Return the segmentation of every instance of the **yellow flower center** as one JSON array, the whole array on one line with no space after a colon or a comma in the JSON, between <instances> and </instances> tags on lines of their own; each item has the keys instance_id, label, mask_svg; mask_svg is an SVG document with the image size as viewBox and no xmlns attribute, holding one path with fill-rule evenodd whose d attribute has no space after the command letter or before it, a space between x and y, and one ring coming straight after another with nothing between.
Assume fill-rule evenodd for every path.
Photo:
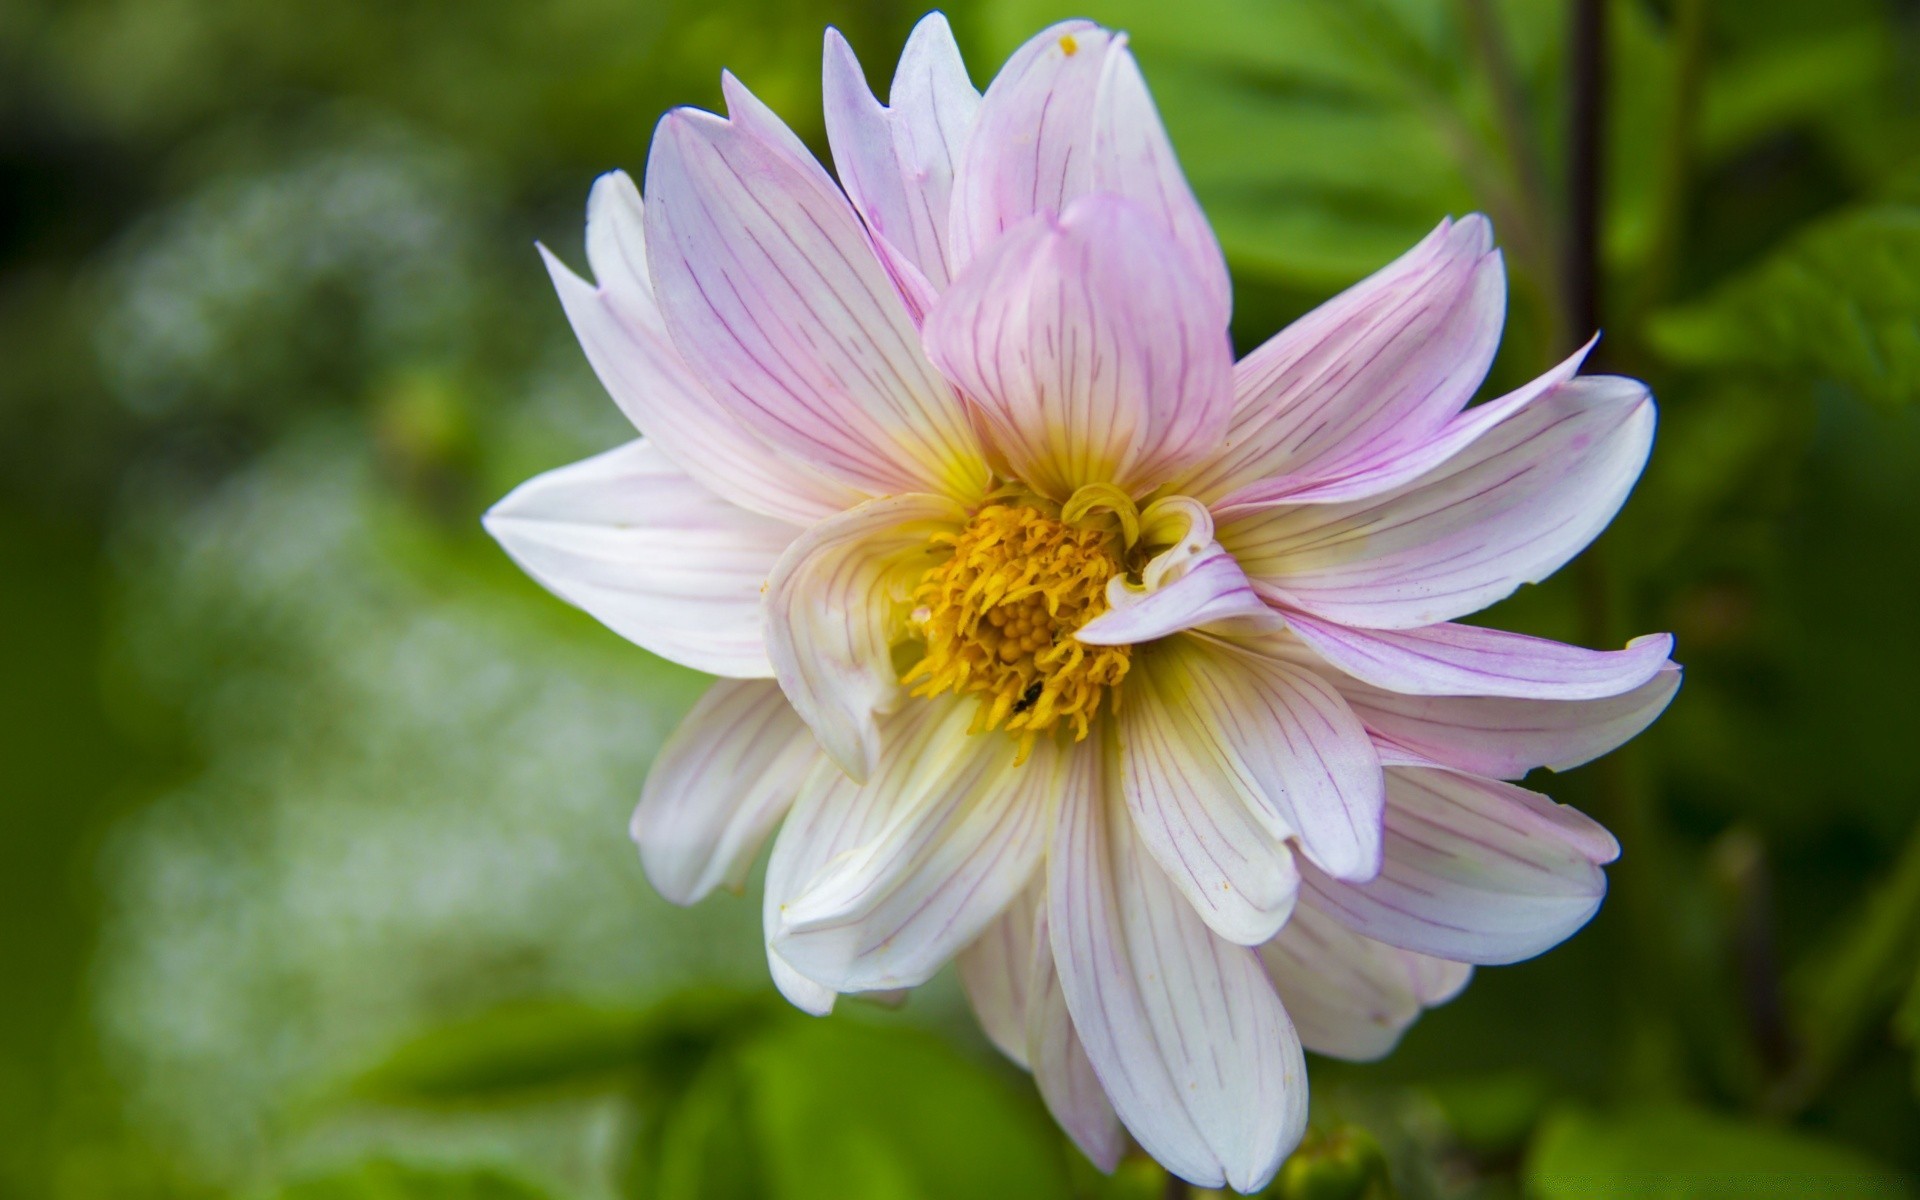
<instances>
[{"instance_id":1,"label":"yellow flower center","mask_svg":"<svg viewBox=\"0 0 1920 1200\"><path fill-rule=\"evenodd\" d=\"M1126 544L1138 530L1131 502L1118 498L1125 511L1090 520L1090 508L1109 505L1105 496L1068 502L1066 516L1079 515L1080 522L1055 515L1044 501L1010 500L985 504L960 531L935 536L935 548L951 546L952 554L925 573L913 594L913 625L925 641L924 655L902 678L918 697L950 692L977 695L981 701L972 732L1003 727L1021 737L1017 761L1025 760L1036 738L1066 724L1076 740L1085 738L1107 692L1116 689L1128 670L1130 647L1080 644L1072 634L1107 610L1106 586L1125 569Z\"/></svg>"}]
</instances>

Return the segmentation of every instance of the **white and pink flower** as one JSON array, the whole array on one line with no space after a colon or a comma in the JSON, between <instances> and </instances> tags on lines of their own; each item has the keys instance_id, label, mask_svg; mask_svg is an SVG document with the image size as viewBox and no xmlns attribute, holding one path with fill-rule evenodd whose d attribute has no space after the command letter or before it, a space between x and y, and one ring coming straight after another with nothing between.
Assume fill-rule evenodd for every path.
<instances>
[{"instance_id":1,"label":"white and pink flower","mask_svg":"<svg viewBox=\"0 0 1920 1200\"><path fill-rule=\"evenodd\" d=\"M915 29L883 107L837 33L826 37L825 113L839 185L774 114L726 76L727 117L676 109L655 132L643 197L624 173L601 178L588 205L589 284L547 256L562 302L601 381L645 437L525 483L486 516L491 533L540 582L654 653L720 677L658 757L632 825L649 878L680 904L743 881L769 834L764 931L774 980L798 1007L825 1014L838 994L912 989L953 959L988 1036L1034 1076L1058 1120L1096 1163L1111 1167L1128 1132L1168 1169L1197 1184L1257 1190L1301 1138L1308 1102L1302 1047L1355 1060L1382 1056L1419 1012L1456 994L1474 965L1517 961L1555 945L1596 912L1617 843L1589 818L1503 780L1600 756L1650 724L1678 687L1666 635L1598 652L1454 622L1563 566L1609 523L1643 468L1655 428L1652 398L1635 380L1578 375L1581 353L1514 393L1466 407L1489 369L1504 321L1504 268L1483 217L1455 221L1235 364L1230 353L1228 272L1122 35L1076 20L1036 35L979 94L938 14Z\"/></svg>"}]
</instances>

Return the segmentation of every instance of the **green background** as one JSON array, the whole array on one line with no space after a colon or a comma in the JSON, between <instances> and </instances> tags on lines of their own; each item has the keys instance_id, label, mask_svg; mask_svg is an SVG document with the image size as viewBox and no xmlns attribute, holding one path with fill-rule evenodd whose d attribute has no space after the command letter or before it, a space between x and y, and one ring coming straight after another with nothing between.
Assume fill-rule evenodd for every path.
<instances>
[{"instance_id":1,"label":"green background","mask_svg":"<svg viewBox=\"0 0 1920 1200\"><path fill-rule=\"evenodd\" d=\"M0 1194L29 1198L1157 1197L1161 1182L1145 1162L1102 1181L1065 1148L1022 1077L989 1052L946 975L897 1012L853 1003L824 1023L785 1010L763 976L754 901L723 896L680 912L648 892L623 828L650 756L702 685L542 594L481 535L477 514L516 481L630 436L583 363L531 246L537 237L579 265L583 198L598 171L643 166L651 125L669 104L718 105L718 70L729 66L818 148L821 27L843 28L881 84L918 10L887 3L753 0L14 0L0 5L0 1166ZM1288 1196L1911 1195L1920 1160L1920 769L1920 5L1869 0L1616 0L1608 5L1601 361L1652 383L1663 421L1649 472L1611 533L1570 569L1489 614L1496 623L1601 646L1672 629L1688 680L1670 713L1628 752L1539 786L1607 821L1626 848L1601 917L1558 951L1478 978L1380 1065L1311 1064L1316 1133L1279 1185ZM1568 12L1530 0L1117 0L1083 13L1126 28L1233 265L1242 349L1408 246L1445 214L1490 213L1514 276L1509 329L1490 389L1541 371L1573 337L1556 254L1567 228ZM977 83L1059 9L1036 0L1001 0L952 12Z\"/></svg>"}]
</instances>

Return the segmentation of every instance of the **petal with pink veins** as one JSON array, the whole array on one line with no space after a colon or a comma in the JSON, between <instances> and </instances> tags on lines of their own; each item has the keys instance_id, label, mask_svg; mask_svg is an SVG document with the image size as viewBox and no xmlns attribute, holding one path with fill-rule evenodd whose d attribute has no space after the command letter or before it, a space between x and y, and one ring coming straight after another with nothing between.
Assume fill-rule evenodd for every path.
<instances>
[{"instance_id":1,"label":"petal with pink veins","mask_svg":"<svg viewBox=\"0 0 1920 1200\"><path fill-rule=\"evenodd\" d=\"M1027 1020L1029 985L1034 966L1036 912L1044 896L1044 883L1037 880L1005 908L956 959L958 974L965 994L984 1032L997 1048L1020 1067L1030 1069L1027 1047Z\"/></svg>"},{"instance_id":2,"label":"petal with pink veins","mask_svg":"<svg viewBox=\"0 0 1920 1200\"><path fill-rule=\"evenodd\" d=\"M977 709L972 702L954 700L940 704L944 717L928 726L924 740L888 748L916 763L912 777L889 797L892 813L875 837L830 861L783 908L775 950L801 972L843 993L918 986L972 941L1032 880L1043 854L1061 771L1060 751L1052 741L1037 742L1027 762L1015 764L1016 739L969 734Z\"/></svg>"},{"instance_id":3,"label":"petal with pink veins","mask_svg":"<svg viewBox=\"0 0 1920 1200\"><path fill-rule=\"evenodd\" d=\"M1045 902L1034 907L1033 953L1028 981L1027 1054L1038 1089L1051 1114L1093 1164L1104 1172L1113 1172L1126 1148L1124 1128L1102 1085L1072 1021L1058 973Z\"/></svg>"},{"instance_id":4,"label":"petal with pink veins","mask_svg":"<svg viewBox=\"0 0 1920 1200\"><path fill-rule=\"evenodd\" d=\"M1610 522L1637 480L1652 447L1654 407L1644 385L1622 377L1577 377L1510 417L1426 477L1375 498L1346 504L1256 506L1216 512L1219 538L1271 602L1330 622L1373 629L1403 629L1440 623L1485 607L1526 583L1542 581L1581 550Z\"/></svg>"},{"instance_id":5,"label":"petal with pink veins","mask_svg":"<svg viewBox=\"0 0 1920 1200\"><path fill-rule=\"evenodd\" d=\"M1408 451L1429 440L1466 405L1485 376L1497 349L1505 311L1505 276L1487 221L1477 214L1456 223L1447 221L1406 255L1287 327L1238 363L1234 373L1235 408L1226 452L1179 482L1180 489L1213 501L1266 480L1284 479L1296 484L1338 478L1372 460Z\"/></svg>"},{"instance_id":6,"label":"petal with pink veins","mask_svg":"<svg viewBox=\"0 0 1920 1200\"><path fill-rule=\"evenodd\" d=\"M1075 632L1076 639L1088 644L1119 645L1151 641L1191 628L1228 628L1245 631L1281 628L1284 623L1258 594L1232 557L1214 540L1212 516L1203 504L1189 497L1171 496L1155 501L1141 514L1142 544L1149 548L1159 547L1145 565L1138 585L1121 576L1109 581L1106 595L1108 610Z\"/></svg>"},{"instance_id":7,"label":"petal with pink veins","mask_svg":"<svg viewBox=\"0 0 1920 1200\"><path fill-rule=\"evenodd\" d=\"M645 219L648 262L665 323L688 365L720 406L774 445L867 494L934 491L974 497L986 483L987 468L965 407L925 358L915 324L853 209L823 171L762 126L778 120L754 108L731 121L687 108L668 113L656 131L649 159Z\"/></svg>"},{"instance_id":8,"label":"petal with pink veins","mask_svg":"<svg viewBox=\"0 0 1920 1200\"><path fill-rule=\"evenodd\" d=\"M795 539L772 568L767 591L767 650L776 677L801 717L812 728L829 756L855 779L866 779L880 758L880 740L875 714L892 709L903 692L890 654L904 629L906 602L924 570L933 535L965 522L964 510L947 497L909 494L874 500L818 524Z\"/></svg>"},{"instance_id":9,"label":"petal with pink veins","mask_svg":"<svg viewBox=\"0 0 1920 1200\"><path fill-rule=\"evenodd\" d=\"M1409 952L1359 935L1304 903L1279 936L1260 948L1261 958L1307 1050L1351 1061L1374 1061L1390 1053L1405 1030L1426 1009L1454 998L1470 978L1472 966Z\"/></svg>"},{"instance_id":10,"label":"petal with pink veins","mask_svg":"<svg viewBox=\"0 0 1920 1200\"><path fill-rule=\"evenodd\" d=\"M1215 936L1173 886L1138 838L1108 763L1111 747L1087 741L1074 753L1076 780L1062 794L1059 825L1048 859L1048 922L1065 1003L1095 1073L1121 1119L1144 1148L1170 1171L1199 1186L1255 1191L1269 1181L1304 1132L1307 1100L1305 1069L1297 1036L1254 951Z\"/></svg>"},{"instance_id":11,"label":"petal with pink veins","mask_svg":"<svg viewBox=\"0 0 1920 1200\"><path fill-rule=\"evenodd\" d=\"M1570 936L1597 912L1607 886L1601 865L1618 857L1619 845L1606 830L1580 812L1513 785L1447 770L1389 767L1383 866L1378 878L1363 884L1335 881L1309 866L1303 870L1302 905L1309 903L1356 932L1403 949L1460 962L1499 965L1533 957Z\"/></svg>"},{"instance_id":12,"label":"petal with pink veins","mask_svg":"<svg viewBox=\"0 0 1920 1200\"><path fill-rule=\"evenodd\" d=\"M1183 466L1212 453L1226 425L1231 359L1224 323L1207 314L1201 281L1165 233L1135 204L1103 193L1079 199L1058 217L1042 213L1010 231L964 271L937 303L924 328L928 351L944 373L961 387L981 414L999 450L1024 483L1063 501L1084 483L1111 483L1139 496Z\"/></svg>"},{"instance_id":13,"label":"petal with pink veins","mask_svg":"<svg viewBox=\"0 0 1920 1200\"><path fill-rule=\"evenodd\" d=\"M907 265L937 294L952 278L947 251L949 205L956 167L981 99L971 83L945 16L935 11L918 22L902 52L886 107L873 98L854 52L836 29L827 32L824 69L825 123L838 175L892 270Z\"/></svg>"},{"instance_id":14,"label":"petal with pink veins","mask_svg":"<svg viewBox=\"0 0 1920 1200\"><path fill-rule=\"evenodd\" d=\"M587 255L597 284L588 284L543 247L539 248L573 328L601 383L629 419L682 470L713 492L728 496L745 508L802 525L858 503L859 493L773 448L715 402L673 346L654 296L648 273L640 194L625 172L611 172L595 182L588 204Z\"/></svg>"},{"instance_id":15,"label":"petal with pink veins","mask_svg":"<svg viewBox=\"0 0 1920 1200\"><path fill-rule=\"evenodd\" d=\"M1307 859L1336 878L1365 881L1380 870L1380 825L1385 786L1380 762L1364 726L1333 686L1314 671L1197 634L1140 649L1128 678L1129 700L1122 710L1123 736L1132 722L1158 721L1166 748L1159 757L1205 763L1239 795L1248 813L1272 836L1296 838ZM1182 789L1171 772L1148 794L1163 795L1206 782L1209 774L1196 767L1188 770L1193 784ZM1130 803L1138 786L1156 777L1135 774L1136 746L1130 739L1125 746ZM1146 821L1141 820L1141 836L1152 845Z\"/></svg>"},{"instance_id":16,"label":"petal with pink veins","mask_svg":"<svg viewBox=\"0 0 1920 1200\"><path fill-rule=\"evenodd\" d=\"M775 564L799 532L794 526L739 508L693 482L648 441L638 440L577 463L552 470L525 482L493 506L482 520L486 529L521 567L557 596L581 608L624 637L665 658L713 675L761 679L773 673L766 645L762 589Z\"/></svg>"},{"instance_id":17,"label":"petal with pink veins","mask_svg":"<svg viewBox=\"0 0 1920 1200\"><path fill-rule=\"evenodd\" d=\"M702 697L657 755L629 827L649 880L666 899L683 906L698 901L718 885L739 891L763 842L797 795L802 781L821 756L820 748L776 684L769 680L719 680Z\"/></svg>"},{"instance_id":18,"label":"petal with pink veins","mask_svg":"<svg viewBox=\"0 0 1920 1200\"><path fill-rule=\"evenodd\" d=\"M1479 626L1445 623L1420 628L1380 630L1357 629L1291 612L1286 618L1290 633L1333 666L1379 688L1410 695L1502 697L1543 700L1592 700L1622 695L1644 685L1668 666L1674 640L1670 634L1642 635L1618 651L1597 651L1532 636Z\"/></svg>"}]
</instances>

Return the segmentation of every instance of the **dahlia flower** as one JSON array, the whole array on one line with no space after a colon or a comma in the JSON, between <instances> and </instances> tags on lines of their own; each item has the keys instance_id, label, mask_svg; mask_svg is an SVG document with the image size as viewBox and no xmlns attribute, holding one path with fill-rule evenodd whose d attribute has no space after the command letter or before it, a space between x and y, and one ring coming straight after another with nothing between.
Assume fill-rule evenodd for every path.
<instances>
[{"instance_id":1,"label":"dahlia flower","mask_svg":"<svg viewBox=\"0 0 1920 1200\"><path fill-rule=\"evenodd\" d=\"M644 437L524 483L486 516L492 535L542 584L655 654L720 677L661 751L632 822L646 874L676 903L742 884L770 835L764 910L767 960L778 987L799 1008L826 1014L839 994L910 990L953 959L987 1036L1034 1077L1057 1120L1095 1163L1111 1168L1128 1134L1171 1171L1199 1185L1258 1189L1301 1138L1308 1107L1303 1048L1354 1060L1382 1056L1419 1012L1456 994L1475 965L1523 960L1566 938L1596 911L1616 841L1590 818L1504 780L1591 760L1647 726L1679 682L1666 635L1605 653L1454 622L1565 564L1610 522L1649 455L1655 408L1640 382L1579 374L1580 353L1515 392L1468 407L1494 356L1504 317L1504 268L1483 217L1444 222L1412 250L1234 363L1228 337L1230 280L1123 36L1079 20L1040 32L978 93L937 13L914 30L883 106L837 32L826 34L824 112L838 181L735 78L723 76L727 117L680 108L657 126L641 192L617 171L594 185L586 225L591 284L546 255L561 301L599 378Z\"/></svg>"}]
</instances>

